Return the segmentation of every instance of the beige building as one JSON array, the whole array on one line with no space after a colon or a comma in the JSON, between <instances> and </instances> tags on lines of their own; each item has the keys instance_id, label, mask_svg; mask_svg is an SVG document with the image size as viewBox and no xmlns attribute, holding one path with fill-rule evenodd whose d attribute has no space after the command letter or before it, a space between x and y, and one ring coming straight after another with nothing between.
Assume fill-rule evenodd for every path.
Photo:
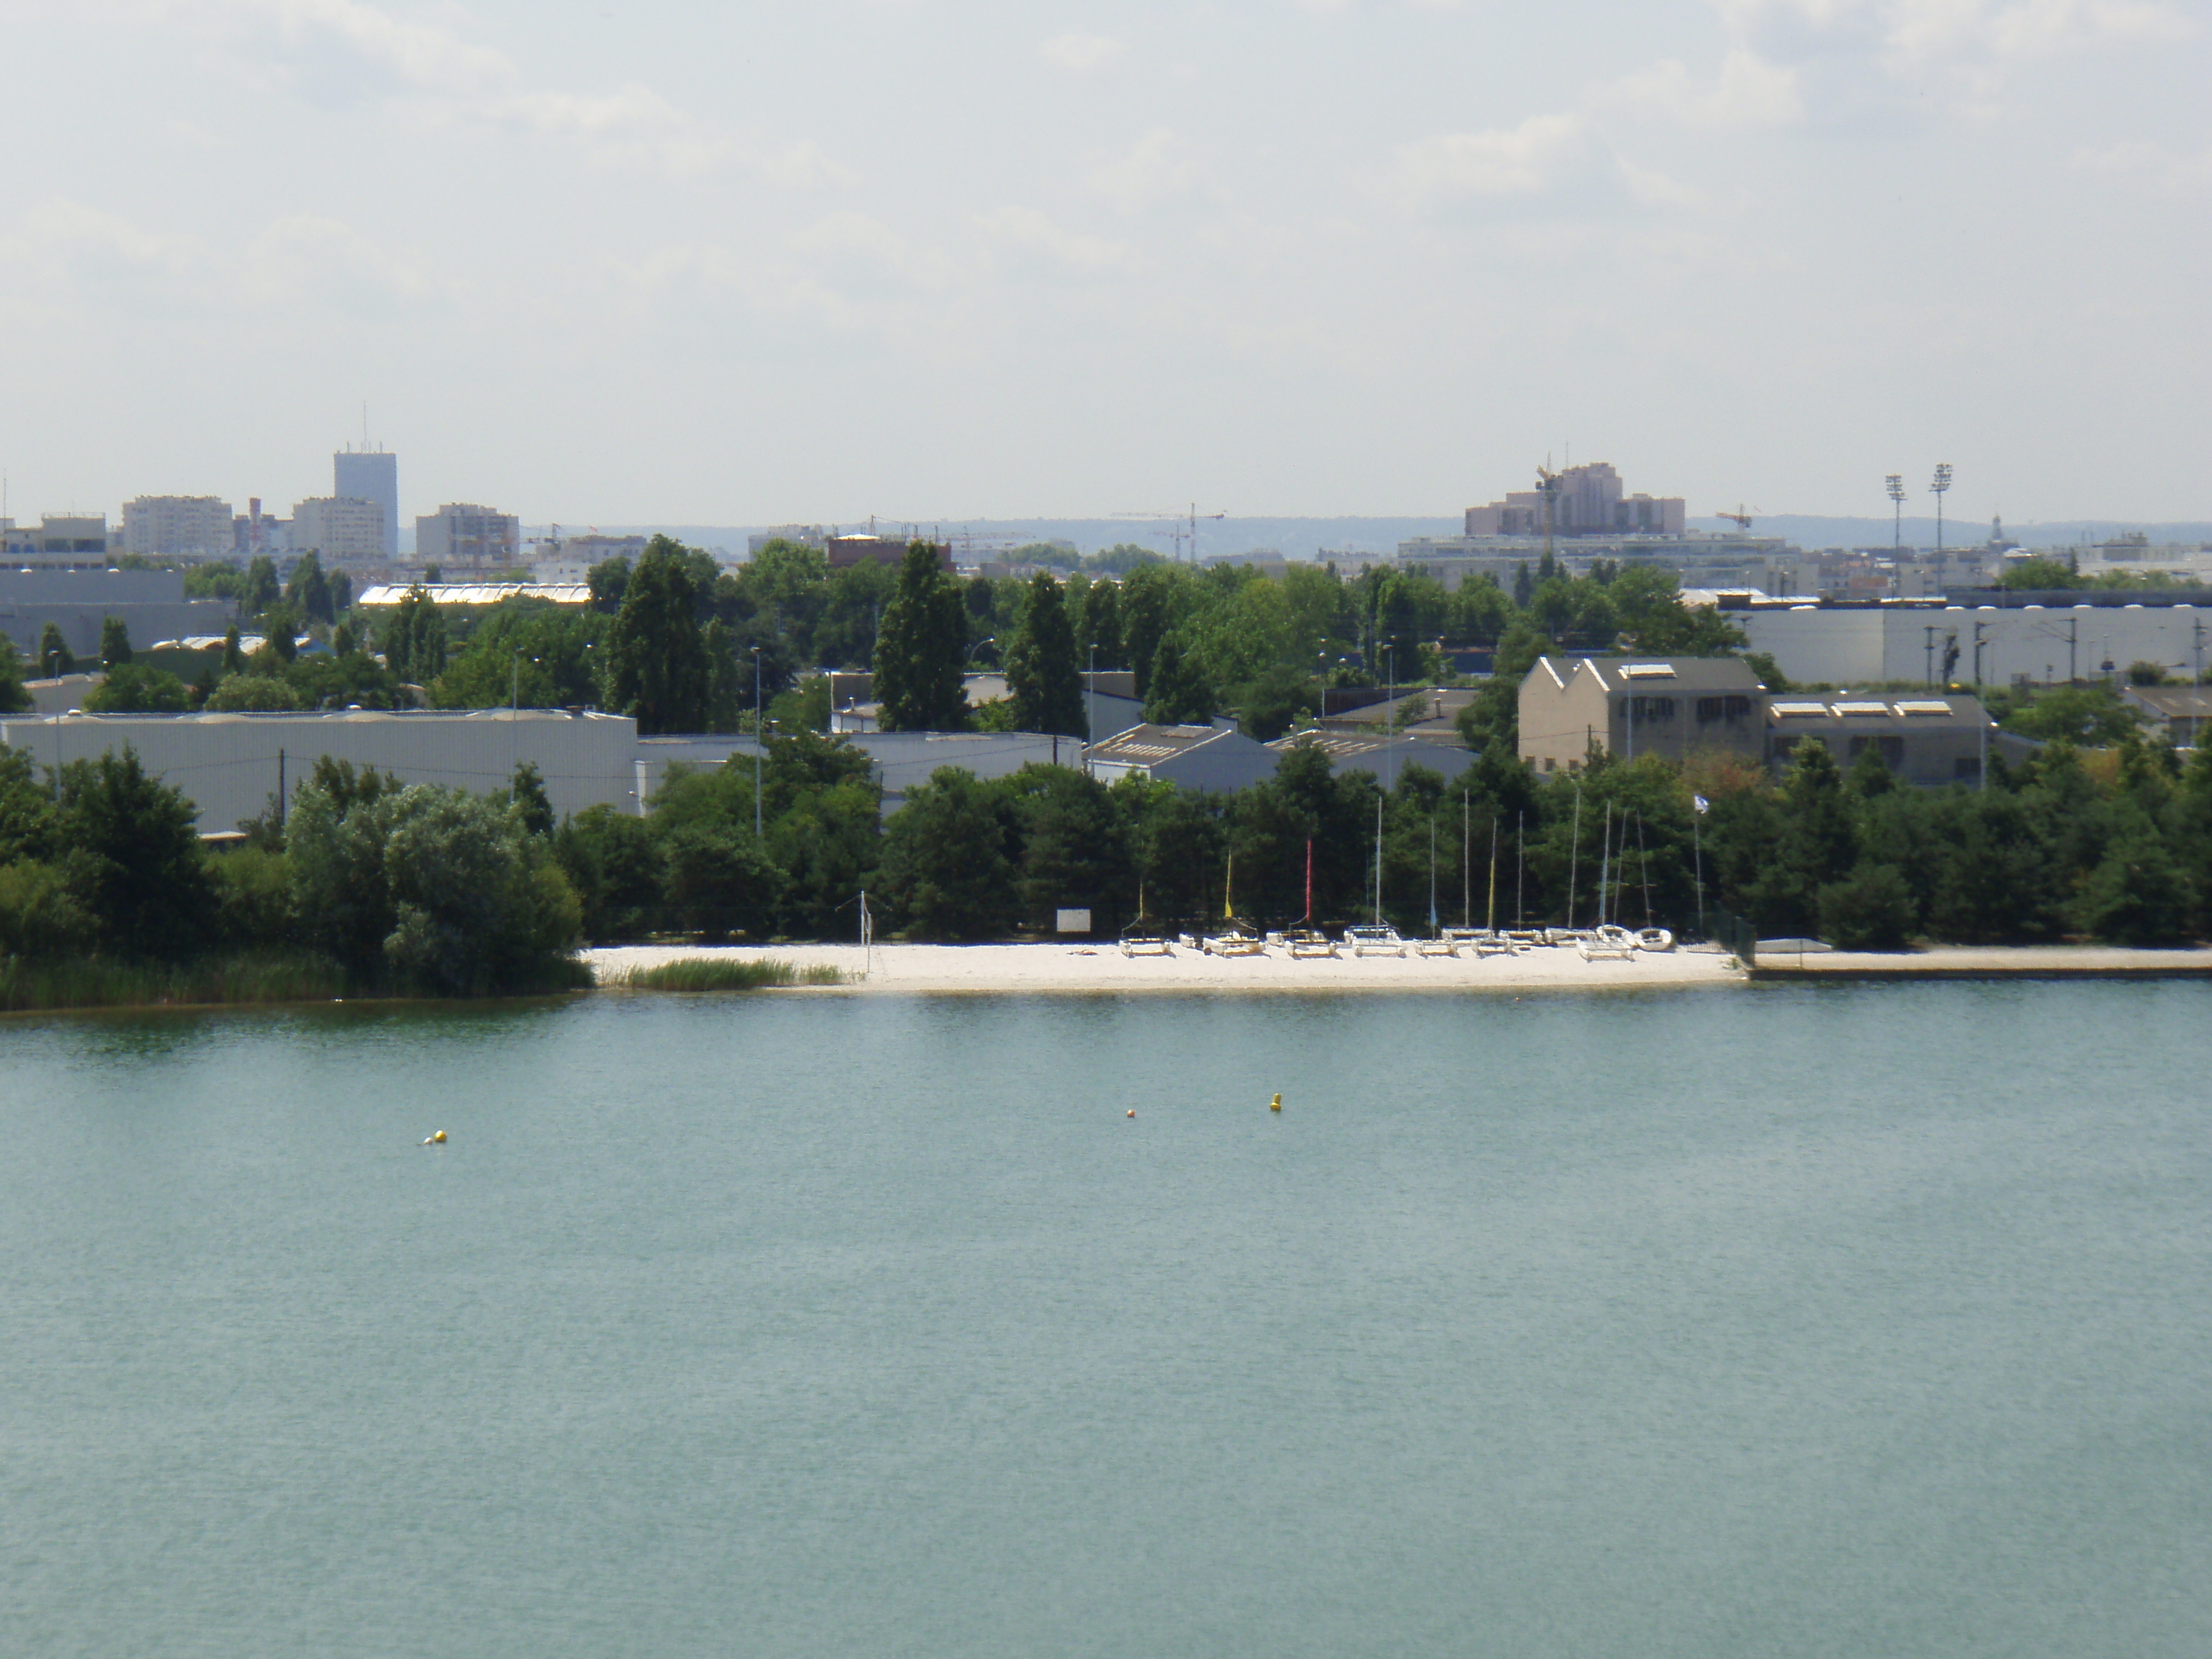
<instances>
[{"instance_id":1,"label":"beige building","mask_svg":"<svg viewBox=\"0 0 2212 1659\"><path fill-rule=\"evenodd\" d=\"M1997 732L1978 699L1967 695L1896 700L1875 697L1771 697L1766 712L1770 764L1778 769L1787 764L1796 746L1809 738L1826 744L1838 766L1847 768L1870 748L1878 749L1889 770L1904 782L1922 786L1980 783L1990 752L2000 750L2011 763L2022 759L2035 746L2027 740Z\"/></svg>"},{"instance_id":2,"label":"beige building","mask_svg":"<svg viewBox=\"0 0 2212 1659\"><path fill-rule=\"evenodd\" d=\"M1520 755L1542 773L1581 768L1593 745L1624 760L1656 752L1678 764L1697 754L1719 750L1759 763L1765 760L1766 690L1747 664L1735 658L1650 659L1548 656L1541 658L1522 682L1519 700Z\"/></svg>"},{"instance_id":3,"label":"beige building","mask_svg":"<svg viewBox=\"0 0 2212 1659\"><path fill-rule=\"evenodd\" d=\"M140 556L187 554L226 556L234 549L234 516L230 504L216 496L139 496L124 505L122 531L125 551Z\"/></svg>"},{"instance_id":4,"label":"beige building","mask_svg":"<svg viewBox=\"0 0 2212 1659\"><path fill-rule=\"evenodd\" d=\"M383 505L375 501L356 497L336 496L328 498L313 498L295 503L290 530L290 548L295 553L316 552L326 565L349 560L381 562L385 556L386 527Z\"/></svg>"},{"instance_id":5,"label":"beige building","mask_svg":"<svg viewBox=\"0 0 2212 1659\"><path fill-rule=\"evenodd\" d=\"M1596 463L1568 468L1557 475L1547 521L1546 495L1542 489L1510 493L1498 501L1465 510L1464 533L1468 538L1555 536L1562 538L1632 535L1681 536L1686 530L1686 501L1681 498L1655 498L1644 494L1627 495L1615 469L1608 464Z\"/></svg>"},{"instance_id":6,"label":"beige building","mask_svg":"<svg viewBox=\"0 0 2212 1659\"><path fill-rule=\"evenodd\" d=\"M433 514L418 516L416 556L422 563L467 567L471 569L504 568L515 562L520 546L520 519L482 506L466 503L447 503Z\"/></svg>"}]
</instances>

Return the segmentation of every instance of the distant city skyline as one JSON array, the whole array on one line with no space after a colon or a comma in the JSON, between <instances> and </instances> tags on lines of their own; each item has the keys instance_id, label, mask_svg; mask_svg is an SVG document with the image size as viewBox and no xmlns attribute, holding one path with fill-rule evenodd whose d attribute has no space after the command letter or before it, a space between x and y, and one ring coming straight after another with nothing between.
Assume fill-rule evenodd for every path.
<instances>
[{"instance_id":1,"label":"distant city skyline","mask_svg":"<svg viewBox=\"0 0 2212 1659\"><path fill-rule=\"evenodd\" d=\"M2212 261L2212 52L2203 9L2172 0L1565 0L1544 9L1431 0L1237 0L1205 9L1135 0L1108 9L830 0L809 8L647 0L619 9L516 0L232 0L187 6L0 3L15 61L44 66L11 90L12 204L0 227L0 460L16 518L153 495L315 499L368 402L376 437L404 459L402 521L447 501L491 501L532 523L854 521L923 501L1003 517L1152 509L1451 515L1528 488L1543 456L1603 460L1698 517L1728 507L1881 517L1884 476L1900 472L1917 503L1938 461L1958 470L1946 519L2192 520L2212 516L2202 274Z\"/></svg>"}]
</instances>

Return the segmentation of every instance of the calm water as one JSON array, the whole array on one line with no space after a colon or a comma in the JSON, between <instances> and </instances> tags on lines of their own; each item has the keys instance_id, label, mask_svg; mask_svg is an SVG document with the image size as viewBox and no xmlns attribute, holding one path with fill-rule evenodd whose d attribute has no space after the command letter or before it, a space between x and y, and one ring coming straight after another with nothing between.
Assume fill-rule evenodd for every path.
<instances>
[{"instance_id":1,"label":"calm water","mask_svg":"<svg viewBox=\"0 0 2212 1659\"><path fill-rule=\"evenodd\" d=\"M1939 986L1571 1000L697 1000L641 998L501 1010L60 1021L0 1027L0 1649L12 1655L2121 1655L2212 1653L2212 1115L2206 1078L2212 990L2199 986Z\"/></svg>"}]
</instances>

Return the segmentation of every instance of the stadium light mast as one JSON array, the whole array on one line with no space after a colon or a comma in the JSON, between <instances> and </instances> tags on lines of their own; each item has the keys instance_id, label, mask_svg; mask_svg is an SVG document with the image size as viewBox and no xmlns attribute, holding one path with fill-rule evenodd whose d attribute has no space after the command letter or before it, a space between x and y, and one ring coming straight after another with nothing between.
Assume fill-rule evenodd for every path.
<instances>
[{"instance_id":1,"label":"stadium light mast","mask_svg":"<svg viewBox=\"0 0 2212 1659\"><path fill-rule=\"evenodd\" d=\"M1901 506L1906 496L1901 475L1892 474L1886 477L1887 493L1893 504L1893 555L1901 550Z\"/></svg>"},{"instance_id":2,"label":"stadium light mast","mask_svg":"<svg viewBox=\"0 0 2212 1659\"><path fill-rule=\"evenodd\" d=\"M1943 548L1943 497L1953 483L1953 469L1949 463L1942 463L1936 467L1930 488L1936 500L1936 551L1940 561Z\"/></svg>"}]
</instances>

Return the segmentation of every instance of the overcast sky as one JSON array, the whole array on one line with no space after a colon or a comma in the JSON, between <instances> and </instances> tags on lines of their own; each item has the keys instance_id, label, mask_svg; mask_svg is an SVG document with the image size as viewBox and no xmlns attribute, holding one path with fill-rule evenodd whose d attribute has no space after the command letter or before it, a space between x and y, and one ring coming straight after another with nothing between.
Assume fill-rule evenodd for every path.
<instances>
[{"instance_id":1,"label":"overcast sky","mask_svg":"<svg viewBox=\"0 0 2212 1659\"><path fill-rule=\"evenodd\" d=\"M1544 456L1613 461L1633 489L1687 495L1691 509L1884 514L1883 474L1905 472L1918 510L1935 462L1955 465L1954 517L2211 518L2212 9L2200 0L1224 0L1211 4L720 0L0 0L0 56L9 65L0 238L0 458L15 517L171 491L290 501L329 490L328 453L369 426L399 456L404 512L467 498L564 525L1099 514L1186 503L1240 514L1449 514L1528 483Z\"/></svg>"}]
</instances>

